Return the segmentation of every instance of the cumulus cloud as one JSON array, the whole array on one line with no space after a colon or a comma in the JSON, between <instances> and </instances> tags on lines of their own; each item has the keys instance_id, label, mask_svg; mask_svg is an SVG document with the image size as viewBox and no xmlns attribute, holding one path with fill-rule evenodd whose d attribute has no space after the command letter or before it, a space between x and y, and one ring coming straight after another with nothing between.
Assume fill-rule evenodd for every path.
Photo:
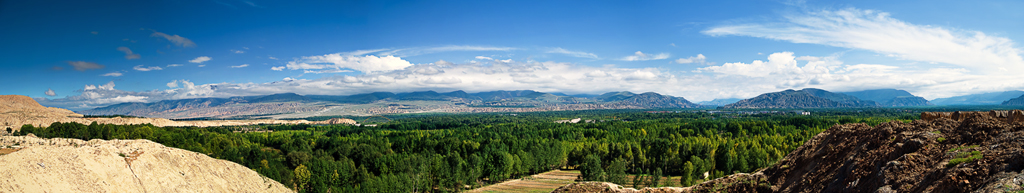
<instances>
[{"instance_id":1,"label":"cumulus cloud","mask_svg":"<svg viewBox=\"0 0 1024 193\"><path fill-rule=\"evenodd\" d=\"M166 83L166 85L167 87L172 88L178 87L178 80L173 80L170 82Z\"/></svg>"},{"instance_id":2,"label":"cumulus cloud","mask_svg":"<svg viewBox=\"0 0 1024 193\"><path fill-rule=\"evenodd\" d=\"M570 56L584 58L599 59L599 58L596 54L584 52L582 51L574 51L568 50L558 47L554 48L550 48L545 52L548 53L553 53L569 55Z\"/></svg>"},{"instance_id":3,"label":"cumulus cloud","mask_svg":"<svg viewBox=\"0 0 1024 193\"><path fill-rule=\"evenodd\" d=\"M283 66L275 66L277 67L272 67L271 70L280 71L282 71L287 67Z\"/></svg>"},{"instance_id":4,"label":"cumulus cloud","mask_svg":"<svg viewBox=\"0 0 1024 193\"><path fill-rule=\"evenodd\" d=\"M48 88L48 90L43 93L48 96L49 96L53 97L51 96L56 96L55 90L54 92L53 90Z\"/></svg>"},{"instance_id":5,"label":"cumulus cloud","mask_svg":"<svg viewBox=\"0 0 1024 193\"><path fill-rule=\"evenodd\" d=\"M137 71L149 71L158 70L162 70L164 69L158 66L144 67L142 66L144 65L138 65L133 67L133 69Z\"/></svg>"},{"instance_id":6,"label":"cumulus cloud","mask_svg":"<svg viewBox=\"0 0 1024 193\"><path fill-rule=\"evenodd\" d=\"M125 55L124 57L129 60L135 59L139 59L141 55L133 53L128 47L125 47L121 46L123 47L118 47L117 50L125 53Z\"/></svg>"},{"instance_id":7,"label":"cumulus cloud","mask_svg":"<svg viewBox=\"0 0 1024 193\"><path fill-rule=\"evenodd\" d=\"M705 64L706 62L706 58L704 55L700 54L696 55L698 56L693 56L686 58L680 58L674 61L675 62L681 64L688 64L692 63Z\"/></svg>"},{"instance_id":8,"label":"cumulus cloud","mask_svg":"<svg viewBox=\"0 0 1024 193\"><path fill-rule=\"evenodd\" d=\"M74 68L74 70L78 71L82 71L99 69L103 69L105 66L103 65L91 62L79 61L68 61L67 63Z\"/></svg>"},{"instance_id":9,"label":"cumulus cloud","mask_svg":"<svg viewBox=\"0 0 1024 193\"><path fill-rule=\"evenodd\" d=\"M624 57L619 60L630 61L638 61L657 60L666 59L670 57L670 55L666 53L661 53L652 55L650 54L642 53L641 51L637 51L633 55Z\"/></svg>"},{"instance_id":10,"label":"cumulus cloud","mask_svg":"<svg viewBox=\"0 0 1024 193\"><path fill-rule=\"evenodd\" d=\"M244 64L240 65L234 66L229 66L232 68L242 68L247 67L250 65L248 64Z\"/></svg>"},{"instance_id":11,"label":"cumulus cloud","mask_svg":"<svg viewBox=\"0 0 1024 193\"><path fill-rule=\"evenodd\" d=\"M902 59L920 61L952 64L977 71L989 71L1005 73L1018 73L1024 71L1024 60L1021 56L1022 51L1008 38L990 35L979 31L965 30L909 23L892 17L887 12L849 8L838 10L822 10L790 15L786 15L782 21L762 23L745 23L721 25L707 29L702 33L714 36L725 36L732 35L757 37L799 43L806 43L867 50Z\"/></svg>"},{"instance_id":12,"label":"cumulus cloud","mask_svg":"<svg viewBox=\"0 0 1024 193\"><path fill-rule=\"evenodd\" d=\"M189 60L189 62L194 63L200 63L208 61L212 59L211 57L205 56L202 56Z\"/></svg>"},{"instance_id":13,"label":"cumulus cloud","mask_svg":"<svg viewBox=\"0 0 1024 193\"><path fill-rule=\"evenodd\" d=\"M118 77L123 75L122 73L118 72L109 72L111 73L107 73L100 76L105 76Z\"/></svg>"},{"instance_id":14,"label":"cumulus cloud","mask_svg":"<svg viewBox=\"0 0 1024 193\"><path fill-rule=\"evenodd\" d=\"M313 56L306 56L288 63L286 67L291 70L312 70L312 72L325 72L324 70L339 72L343 69L350 69L367 73L384 72L402 69L413 65L413 64L398 57L389 55L380 57L371 55L360 56L361 52L355 53L341 53Z\"/></svg>"},{"instance_id":15,"label":"cumulus cloud","mask_svg":"<svg viewBox=\"0 0 1024 193\"><path fill-rule=\"evenodd\" d=\"M170 35L160 32L153 30L154 34L151 34L151 37L161 37L166 39L174 44L178 46L185 47L194 47L197 45L191 40L181 36L174 34L176 35Z\"/></svg>"}]
</instances>

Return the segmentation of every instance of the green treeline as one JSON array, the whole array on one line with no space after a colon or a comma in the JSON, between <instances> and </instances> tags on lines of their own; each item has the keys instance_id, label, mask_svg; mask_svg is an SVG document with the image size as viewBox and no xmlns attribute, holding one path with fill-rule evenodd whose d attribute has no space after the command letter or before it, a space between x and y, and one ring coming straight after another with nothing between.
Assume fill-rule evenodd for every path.
<instances>
[{"instance_id":1,"label":"green treeline","mask_svg":"<svg viewBox=\"0 0 1024 193\"><path fill-rule=\"evenodd\" d=\"M739 172L749 172L768 166L818 133L836 124L860 122L872 124L911 117L901 113L869 113L857 116L812 116L768 115L732 117L702 113L648 113L632 111L580 111L570 112L521 113L515 116L507 114L471 114L437 115L402 118L372 127L345 125L272 125L217 127L155 127L151 125L127 125L55 123L46 128L22 127L21 134L33 133L44 138L59 137L85 139L146 139L172 147L180 148L235 162L302 192L454 192L560 168L581 170L583 180L599 180L638 186L656 186L670 182L659 182L657 176L683 176L681 183L688 185L704 180L706 171L709 179ZM559 124L552 121L576 117L590 118L593 123ZM255 128L274 132L235 132ZM626 174L639 174L637 178L627 178Z\"/></svg>"}]
</instances>

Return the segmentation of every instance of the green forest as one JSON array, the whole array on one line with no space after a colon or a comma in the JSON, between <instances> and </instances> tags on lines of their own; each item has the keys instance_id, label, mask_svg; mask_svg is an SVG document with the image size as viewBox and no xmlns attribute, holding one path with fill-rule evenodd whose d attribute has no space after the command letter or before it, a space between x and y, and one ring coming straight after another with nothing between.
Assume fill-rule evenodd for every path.
<instances>
[{"instance_id":1,"label":"green forest","mask_svg":"<svg viewBox=\"0 0 1024 193\"><path fill-rule=\"evenodd\" d=\"M55 123L46 128L22 127L19 134L32 133L42 138L115 139L146 139L172 147L203 153L215 158L233 161L301 192L456 192L556 169L580 169L582 180L605 181L637 187L654 187L664 183L652 176L682 176L679 183L688 185L738 172L750 172L770 165L815 135L836 124L865 123L872 125L895 120L910 121L917 118L917 112L893 109L877 109L859 110L837 109L817 112L812 115L776 114L717 114L695 111L672 111L656 113L633 110L605 110L522 113L512 114L504 113L402 115L373 127L346 125L275 125L212 127L157 127L150 125L127 125ZM578 123L554 123L554 120L581 118L586 121ZM635 174L636 178L628 178L626 174Z\"/></svg>"}]
</instances>

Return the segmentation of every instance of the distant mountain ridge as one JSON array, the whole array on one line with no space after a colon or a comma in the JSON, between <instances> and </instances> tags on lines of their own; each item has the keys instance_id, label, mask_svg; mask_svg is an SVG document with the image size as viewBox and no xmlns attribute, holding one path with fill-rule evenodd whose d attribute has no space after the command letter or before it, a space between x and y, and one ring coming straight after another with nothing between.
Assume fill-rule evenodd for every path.
<instances>
[{"instance_id":1,"label":"distant mountain ridge","mask_svg":"<svg viewBox=\"0 0 1024 193\"><path fill-rule=\"evenodd\" d=\"M1024 106L1024 95L1022 95L1016 98L1010 99L1000 104L1003 105L1022 106Z\"/></svg>"},{"instance_id":2,"label":"distant mountain ridge","mask_svg":"<svg viewBox=\"0 0 1024 193\"><path fill-rule=\"evenodd\" d=\"M878 89L874 90L869 90L853 92L847 92L841 93L856 97L863 100L874 101L879 103L883 106L893 107L906 106L929 106L934 104L921 97L916 96L904 90L890 89Z\"/></svg>"},{"instance_id":3,"label":"distant mountain ridge","mask_svg":"<svg viewBox=\"0 0 1024 193\"><path fill-rule=\"evenodd\" d=\"M1005 91L1003 92L996 92L976 94L967 95L944 98L940 98L932 100L931 103L938 105L998 105L1008 100L1024 95L1024 91Z\"/></svg>"},{"instance_id":4,"label":"distant mountain ridge","mask_svg":"<svg viewBox=\"0 0 1024 193\"><path fill-rule=\"evenodd\" d=\"M658 94L651 92L639 94L628 92L611 92L600 95L575 95L571 96L560 93L555 94L526 90L504 91L505 90L474 93L468 93L460 90L442 93L434 91L421 91L405 93L376 92L372 93L349 95L301 95L293 93L285 93L257 96L245 96L225 98L202 98L158 101L149 103L122 103L79 112L88 115L127 115L149 117L178 118L209 117L227 117L241 115L269 115L286 113L324 111L332 107L346 104L353 105L371 105L367 108L389 109L400 108L413 108L407 105L392 104L393 107L372 107L372 104L417 101L432 101L459 106L463 105L469 108L489 107L498 108L528 108L558 105L577 105L568 109L581 108L585 109L592 108L696 108L702 106L690 102L684 98ZM440 106L432 106L428 108L451 108Z\"/></svg>"},{"instance_id":5,"label":"distant mountain ridge","mask_svg":"<svg viewBox=\"0 0 1024 193\"><path fill-rule=\"evenodd\" d=\"M862 100L856 97L840 93L835 93L820 89L812 88L807 88L800 90L793 90L791 89L783 91L763 94L753 98L741 100L732 104L725 105L724 108L826 108L849 107L874 107L881 106L878 102L872 101Z\"/></svg>"},{"instance_id":6,"label":"distant mountain ridge","mask_svg":"<svg viewBox=\"0 0 1024 193\"><path fill-rule=\"evenodd\" d=\"M723 106L737 102L744 99L734 98L726 98L724 99L714 99L710 101L703 101L696 103L698 104L708 106Z\"/></svg>"}]
</instances>

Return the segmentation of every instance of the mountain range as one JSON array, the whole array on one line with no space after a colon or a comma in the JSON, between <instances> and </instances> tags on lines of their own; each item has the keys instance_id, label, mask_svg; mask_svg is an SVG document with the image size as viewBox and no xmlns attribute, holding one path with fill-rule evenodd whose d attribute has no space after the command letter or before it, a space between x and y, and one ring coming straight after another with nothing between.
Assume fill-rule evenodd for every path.
<instances>
[{"instance_id":1,"label":"mountain range","mask_svg":"<svg viewBox=\"0 0 1024 193\"><path fill-rule=\"evenodd\" d=\"M827 108L850 107L888 107L950 105L1024 105L1024 91L1010 91L937 99L931 102L904 90L890 89L881 89L850 92L834 92L813 88L798 89L763 94L749 99L717 99L696 104L682 98L651 92L637 94L627 91L606 93L599 95L548 93L530 90L496 91L469 93L462 91L443 92L425 91L402 93L379 92L349 95L302 95L291 93L223 98L202 98L158 101L149 103L124 103L78 112L87 115L126 115L175 119L190 118L248 118L266 116L270 118L299 118L311 116L365 115L408 113L441 112L518 112L566 110L663 108L707 108L711 107L734 108Z\"/></svg>"},{"instance_id":2,"label":"mountain range","mask_svg":"<svg viewBox=\"0 0 1024 193\"><path fill-rule=\"evenodd\" d=\"M835 93L819 89L811 88L807 88L800 90L794 90L790 89L778 92L768 93L762 94L756 97L739 101L735 103L724 106L724 108L825 108L848 107L875 107L880 106L879 102L863 100L853 96L839 93Z\"/></svg>"},{"instance_id":3,"label":"mountain range","mask_svg":"<svg viewBox=\"0 0 1024 193\"><path fill-rule=\"evenodd\" d=\"M869 90L854 92L847 92L841 93L856 97L860 99L878 102L882 106L892 107L905 106L929 106L934 104L921 97L915 96L905 90L889 89L878 89L874 90Z\"/></svg>"},{"instance_id":4,"label":"mountain range","mask_svg":"<svg viewBox=\"0 0 1024 193\"><path fill-rule=\"evenodd\" d=\"M496 91L474 93L459 91L441 93L430 91L403 93L380 92L350 95L302 95L290 93L256 96L245 96L225 98L202 98L158 101L149 103L124 103L78 112L87 115L125 115L179 119L184 118L199 118L203 117L224 118L265 115L298 114L317 116L346 115L364 115L398 113L435 112L512 112L554 110L653 108L696 108L701 106L680 97L675 97L651 92L638 94L630 92L611 92L600 95L579 95L571 96L559 93L555 94L526 90Z\"/></svg>"},{"instance_id":5,"label":"mountain range","mask_svg":"<svg viewBox=\"0 0 1024 193\"><path fill-rule=\"evenodd\" d=\"M947 98L938 98L930 101L936 105L998 105L1008 100L1019 97L1024 95L1024 91L1006 91L1004 92L993 92L989 93L975 94L951 97Z\"/></svg>"}]
</instances>

